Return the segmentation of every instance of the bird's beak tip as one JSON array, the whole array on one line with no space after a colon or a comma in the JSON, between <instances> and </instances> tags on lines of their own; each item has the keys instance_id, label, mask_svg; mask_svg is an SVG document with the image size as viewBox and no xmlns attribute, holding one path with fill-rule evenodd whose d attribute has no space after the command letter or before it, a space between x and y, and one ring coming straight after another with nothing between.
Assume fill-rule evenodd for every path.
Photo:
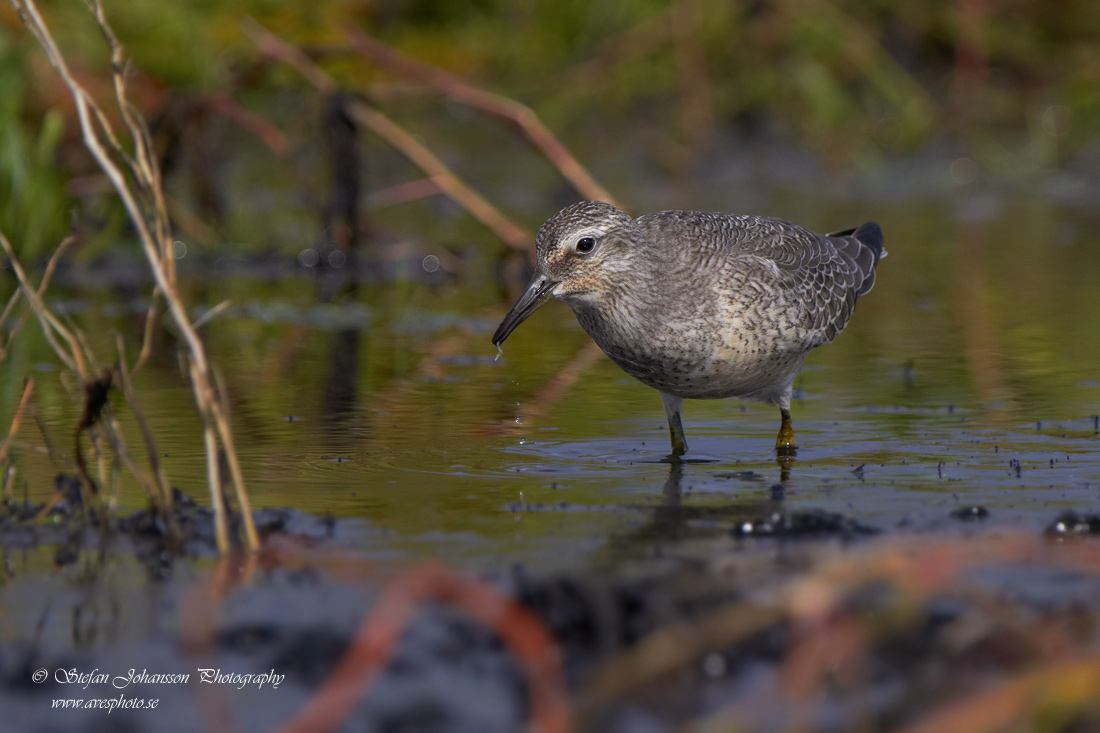
<instances>
[{"instance_id":1,"label":"bird's beak tip","mask_svg":"<svg viewBox=\"0 0 1100 733\"><path fill-rule=\"evenodd\" d=\"M518 301L516 302L495 331L492 340L493 345L499 347L516 327L549 299L552 297L551 290L556 283L545 275L537 274Z\"/></svg>"}]
</instances>

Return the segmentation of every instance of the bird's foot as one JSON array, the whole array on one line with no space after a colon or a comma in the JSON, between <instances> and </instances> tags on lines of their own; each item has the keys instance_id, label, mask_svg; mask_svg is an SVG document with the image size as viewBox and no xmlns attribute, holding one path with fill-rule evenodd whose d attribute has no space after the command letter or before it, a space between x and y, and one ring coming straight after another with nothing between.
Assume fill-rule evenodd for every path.
<instances>
[{"instance_id":1,"label":"bird's foot","mask_svg":"<svg viewBox=\"0 0 1100 733\"><path fill-rule=\"evenodd\" d=\"M797 450L797 446L791 421L789 411L785 410L781 410L781 426L776 439L776 447L777 455L794 456Z\"/></svg>"},{"instance_id":2,"label":"bird's foot","mask_svg":"<svg viewBox=\"0 0 1100 733\"><path fill-rule=\"evenodd\" d=\"M676 431L670 428L671 450L671 457L678 458L684 455L687 451L687 446L682 434L678 435Z\"/></svg>"}]
</instances>

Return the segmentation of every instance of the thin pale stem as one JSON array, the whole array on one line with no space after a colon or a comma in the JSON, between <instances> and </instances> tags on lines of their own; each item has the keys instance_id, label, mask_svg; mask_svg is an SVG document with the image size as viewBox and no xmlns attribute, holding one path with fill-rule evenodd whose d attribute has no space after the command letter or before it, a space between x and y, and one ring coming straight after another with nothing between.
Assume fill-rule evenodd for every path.
<instances>
[{"instance_id":1,"label":"thin pale stem","mask_svg":"<svg viewBox=\"0 0 1100 733\"><path fill-rule=\"evenodd\" d=\"M12 419L7 436L0 448L0 465L2 465L7 458L12 442L20 427L23 414L28 405L33 394L33 390L35 382L33 378L29 378L26 382L22 396Z\"/></svg>"},{"instance_id":2,"label":"thin pale stem","mask_svg":"<svg viewBox=\"0 0 1100 733\"><path fill-rule=\"evenodd\" d=\"M384 139L424 171L440 190L490 229L509 247L515 250L527 252L531 236L460 179L433 153L408 132L377 110L361 102L350 104L349 111L355 120ZM292 66L323 94L333 94L338 88L334 80L316 65L298 48L280 39L252 19L245 19L241 27L263 52Z\"/></svg>"},{"instance_id":3,"label":"thin pale stem","mask_svg":"<svg viewBox=\"0 0 1100 733\"><path fill-rule=\"evenodd\" d=\"M437 90L459 101L511 122L518 126L531 143L547 158L583 197L601 201L623 208L607 189L600 185L541 120L531 108L516 100L478 88L455 74L400 53L395 49L357 29L348 31L352 49L366 56L379 66Z\"/></svg>"}]
</instances>

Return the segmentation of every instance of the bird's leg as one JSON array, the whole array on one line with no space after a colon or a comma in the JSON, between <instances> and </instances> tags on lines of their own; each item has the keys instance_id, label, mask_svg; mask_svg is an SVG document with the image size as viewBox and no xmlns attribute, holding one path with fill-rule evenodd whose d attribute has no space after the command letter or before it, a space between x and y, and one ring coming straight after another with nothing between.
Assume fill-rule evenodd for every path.
<instances>
[{"instance_id":1,"label":"bird's leg","mask_svg":"<svg viewBox=\"0 0 1100 733\"><path fill-rule=\"evenodd\" d=\"M682 398L660 392L661 398L669 425L672 453L676 457L682 456L687 451L687 445L681 421Z\"/></svg>"},{"instance_id":2,"label":"bird's leg","mask_svg":"<svg viewBox=\"0 0 1100 733\"><path fill-rule=\"evenodd\" d=\"M777 452L788 454L793 454L797 447L796 443L789 410L781 407L781 425L776 440L776 446Z\"/></svg>"}]
</instances>

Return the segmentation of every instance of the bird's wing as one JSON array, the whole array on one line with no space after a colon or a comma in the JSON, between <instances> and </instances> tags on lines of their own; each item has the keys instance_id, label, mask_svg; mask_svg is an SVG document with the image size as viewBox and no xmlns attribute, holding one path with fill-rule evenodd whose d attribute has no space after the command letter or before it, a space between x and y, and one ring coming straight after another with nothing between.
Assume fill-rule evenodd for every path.
<instances>
[{"instance_id":1,"label":"bird's wing","mask_svg":"<svg viewBox=\"0 0 1100 733\"><path fill-rule=\"evenodd\" d=\"M796 340L805 343L806 337L815 345L831 341L844 328L853 311L856 299L870 291L877 262L884 254L881 230L872 222L855 229L827 235L817 234L795 224L774 218L686 212L662 212L663 226L672 226L702 244L704 260L722 260L724 273L742 290L746 288L785 313L785 319L806 335Z\"/></svg>"}]
</instances>

